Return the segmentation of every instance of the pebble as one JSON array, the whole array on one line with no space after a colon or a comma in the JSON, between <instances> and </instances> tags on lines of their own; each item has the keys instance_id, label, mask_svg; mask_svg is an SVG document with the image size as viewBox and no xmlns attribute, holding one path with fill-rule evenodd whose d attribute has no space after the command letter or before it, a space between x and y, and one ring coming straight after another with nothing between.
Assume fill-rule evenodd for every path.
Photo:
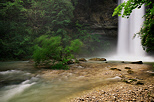
<instances>
[{"instance_id":1,"label":"pebble","mask_svg":"<svg viewBox=\"0 0 154 102\"><path fill-rule=\"evenodd\" d=\"M97 90L93 92L92 93L85 96L82 96L81 98L77 98L74 100L70 102L73 102L79 101L88 102L105 102L103 101L112 102L153 102L154 100L154 85L145 85L137 86L131 85L125 84L127 85L121 85L120 87L120 85L116 87L112 87L112 89L110 88L111 89L101 90ZM153 90L150 90L151 89Z\"/></svg>"}]
</instances>

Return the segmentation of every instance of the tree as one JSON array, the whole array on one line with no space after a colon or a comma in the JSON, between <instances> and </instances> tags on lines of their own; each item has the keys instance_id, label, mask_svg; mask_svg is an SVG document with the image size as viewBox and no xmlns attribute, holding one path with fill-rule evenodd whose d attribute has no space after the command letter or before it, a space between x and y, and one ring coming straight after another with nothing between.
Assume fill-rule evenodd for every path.
<instances>
[{"instance_id":1,"label":"tree","mask_svg":"<svg viewBox=\"0 0 154 102\"><path fill-rule=\"evenodd\" d=\"M31 26L32 30L32 32L35 34L33 35L38 37L43 34L53 34L60 35L65 33L66 35L65 29L70 22L73 17L73 12L74 8L72 4L69 0L44 0L46 1L38 0L33 0L32 2L32 6L28 11L29 26Z\"/></svg>"},{"instance_id":2,"label":"tree","mask_svg":"<svg viewBox=\"0 0 154 102\"><path fill-rule=\"evenodd\" d=\"M25 13L26 13L26 9L23 4L23 1L21 0L3 0L1 1L0 2L1 7L0 12L0 33L1 31L0 38L0 54L1 58L0 59L20 59L25 58L25 55L29 55L30 51L30 48L31 44L29 36L28 29L26 25L27 24L26 21L27 21Z\"/></svg>"},{"instance_id":3,"label":"tree","mask_svg":"<svg viewBox=\"0 0 154 102\"><path fill-rule=\"evenodd\" d=\"M94 51L95 48L98 47L93 44L96 42L100 43L98 45L102 44L101 43L99 39L96 39L99 37L94 37L94 35L89 34L83 25L83 24L76 23L75 24L76 20L74 20L73 10L75 9L77 3L81 2L85 4L86 5L90 5L95 0L42 0L1 0L0 3L0 34L0 60L12 60L16 59L18 60L27 59L31 58L33 50L34 40L43 35L57 36L61 37L62 47L64 48L69 45L70 41L72 41L76 39L80 39L84 44L85 45L84 47L86 51ZM90 46L94 45L94 47Z\"/></svg>"},{"instance_id":4,"label":"tree","mask_svg":"<svg viewBox=\"0 0 154 102\"><path fill-rule=\"evenodd\" d=\"M146 7L147 5L146 14L144 15L146 18L143 26L138 34L140 34L141 40L141 42L143 46L144 50L148 51L146 52L153 51L154 51L154 29L153 31L154 27L154 1L150 0L129 0L126 2L124 2L117 6L114 11L113 14L114 17L116 15L129 18L130 13L131 15L132 10L136 8L140 9L143 4L145 4ZM123 9L123 13L122 11Z\"/></svg>"},{"instance_id":5,"label":"tree","mask_svg":"<svg viewBox=\"0 0 154 102\"><path fill-rule=\"evenodd\" d=\"M74 8L69 0L44 0L46 1L38 0L1 0L0 3L0 33L1 31L0 40L0 52L1 60L4 59L21 59L26 57L27 56L32 55L32 51L31 46L32 48L34 39L44 34L57 35L59 35L63 37L61 38L65 38L63 42L67 42L70 37L68 35L67 31L65 30L73 17L73 10Z\"/></svg>"}]
</instances>

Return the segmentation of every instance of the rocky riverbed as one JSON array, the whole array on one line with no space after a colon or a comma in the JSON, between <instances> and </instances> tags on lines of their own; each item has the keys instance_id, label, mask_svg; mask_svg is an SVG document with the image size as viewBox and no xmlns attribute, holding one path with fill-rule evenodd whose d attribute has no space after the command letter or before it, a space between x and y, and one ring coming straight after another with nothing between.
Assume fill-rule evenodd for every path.
<instances>
[{"instance_id":1,"label":"rocky riverbed","mask_svg":"<svg viewBox=\"0 0 154 102\"><path fill-rule=\"evenodd\" d=\"M40 73L42 73L42 77L48 80L54 79L72 81L72 80L78 82L75 84L80 83L84 83L83 84L89 81L90 87L87 91L81 91L67 98L66 102L70 101L71 102L102 102L106 101L113 102L153 102L154 100L154 77L153 73L148 73L151 72L153 68L151 64L140 64L120 63L106 63L99 61L89 61L87 62L81 62L78 64L74 64L70 65L70 70L45 70Z\"/></svg>"},{"instance_id":2,"label":"rocky riverbed","mask_svg":"<svg viewBox=\"0 0 154 102\"><path fill-rule=\"evenodd\" d=\"M77 97L71 100L71 102L83 102L81 101L88 102L102 102L106 101L113 102L153 102L154 100L154 88L153 84L148 84L140 86L136 86L124 83L118 82L118 83L101 87L90 92L79 97Z\"/></svg>"}]
</instances>

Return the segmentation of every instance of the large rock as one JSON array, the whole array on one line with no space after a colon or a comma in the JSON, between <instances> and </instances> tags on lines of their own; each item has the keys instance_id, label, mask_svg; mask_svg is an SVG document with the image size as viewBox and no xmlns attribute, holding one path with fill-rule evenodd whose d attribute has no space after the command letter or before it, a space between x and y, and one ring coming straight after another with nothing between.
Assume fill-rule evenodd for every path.
<instances>
[{"instance_id":1,"label":"large rock","mask_svg":"<svg viewBox=\"0 0 154 102\"><path fill-rule=\"evenodd\" d=\"M125 67L125 69L132 69L129 67Z\"/></svg>"},{"instance_id":2,"label":"large rock","mask_svg":"<svg viewBox=\"0 0 154 102\"><path fill-rule=\"evenodd\" d=\"M131 62L131 64L143 64L143 62L141 61L137 61L135 62Z\"/></svg>"},{"instance_id":3,"label":"large rock","mask_svg":"<svg viewBox=\"0 0 154 102\"><path fill-rule=\"evenodd\" d=\"M88 60L95 61L106 61L106 59L104 58L92 58Z\"/></svg>"},{"instance_id":4,"label":"large rock","mask_svg":"<svg viewBox=\"0 0 154 102\"><path fill-rule=\"evenodd\" d=\"M122 71L120 70L122 69L114 68L110 68L110 70Z\"/></svg>"},{"instance_id":5,"label":"large rock","mask_svg":"<svg viewBox=\"0 0 154 102\"><path fill-rule=\"evenodd\" d=\"M133 72L130 68L127 72L129 74L135 73L134 72L134 70Z\"/></svg>"},{"instance_id":6,"label":"large rock","mask_svg":"<svg viewBox=\"0 0 154 102\"><path fill-rule=\"evenodd\" d=\"M144 85L144 80L138 79L139 78L135 78L128 76L123 76L121 80L124 82L129 83L127 84L138 85Z\"/></svg>"},{"instance_id":7,"label":"large rock","mask_svg":"<svg viewBox=\"0 0 154 102\"><path fill-rule=\"evenodd\" d=\"M80 58L79 61L88 61L84 58Z\"/></svg>"}]
</instances>

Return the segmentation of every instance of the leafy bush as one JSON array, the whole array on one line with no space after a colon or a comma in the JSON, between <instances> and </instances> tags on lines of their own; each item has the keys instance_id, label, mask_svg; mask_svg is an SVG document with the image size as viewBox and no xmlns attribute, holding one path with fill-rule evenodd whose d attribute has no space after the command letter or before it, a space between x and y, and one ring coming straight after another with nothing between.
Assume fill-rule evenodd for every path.
<instances>
[{"instance_id":1,"label":"leafy bush","mask_svg":"<svg viewBox=\"0 0 154 102\"><path fill-rule=\"evenodd\" d=\"M150 13L148 13L145 15L146 19L143 26L140 31L139 33L141 36L142 42L141 42L143 46L143 47L147 52L152 51L154 51L154 5L153 3L153 8L146 10Z\"/></svg>"},{"instance_id":2,"label":"leafy bush","mask_svg":"<svg viewBox=\"0 0 154 102\"><path fill-rule=\"evenodd\" d=\"M33 56L36 66L42 65L49 66L49 67L54 66L54 69L57 66L65 65L66 65L68 61L74 58L73 54L78 52L80 49L80 47L84 44L78 39L76 39L72 41L70 41L70 45L64 46L62 42L62 38L59 36L51 37L48 35L43 35L41 36L37 39L36 40L37 44L34 47L34 51ZM57 65L55 66L53 65Z\"/></svg>"}]
</instances>

